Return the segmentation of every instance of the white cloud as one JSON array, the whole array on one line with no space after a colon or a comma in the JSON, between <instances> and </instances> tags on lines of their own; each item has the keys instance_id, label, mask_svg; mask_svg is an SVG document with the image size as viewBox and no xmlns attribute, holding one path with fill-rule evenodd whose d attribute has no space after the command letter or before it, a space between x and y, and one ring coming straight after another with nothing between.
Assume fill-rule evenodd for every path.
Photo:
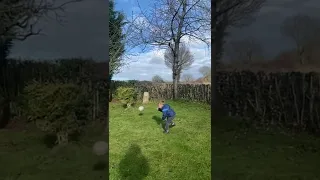
<instances>
[{"instance_id":1,"label":"white cloud","mask_svg":"<svg viewBox=\"0 0 320 180\"><path fill-rule=\"evenodd\" d=\"M183 42L190 48L202 48L200 49L207 48L208 50L208 46L202 41L198 39L193 38L188 36L184 36L182 39ZM207 32L204 36L205 40L209 43L211 43L211 36L210 32Z\"/></svg>"},{"instance_id":2,"label":"white cloud","mask_svg":"<svg viewBox=\"0 0 320 180\"><path fill-rule=\"evenodd\" d=\"M154 48L154 49L148 52L139 54L138 56L132 56L130 59L131 63L124 67L122 69L121 73L115 75L113 79L118 80L151 80L153 76L158 75L167 80L172 80L172 73L170 69L165 66L164 61L164 54L165 50L163 49ZM210 66L211 54L210 49L205 44L198 41L193 40L186 43L190 49L191 53L193 53L195 60L192 66L187 70L184 73L192 74L196 78L202 77L198 70L200 67L205 65Z\"/></svg>"}]
</instances>

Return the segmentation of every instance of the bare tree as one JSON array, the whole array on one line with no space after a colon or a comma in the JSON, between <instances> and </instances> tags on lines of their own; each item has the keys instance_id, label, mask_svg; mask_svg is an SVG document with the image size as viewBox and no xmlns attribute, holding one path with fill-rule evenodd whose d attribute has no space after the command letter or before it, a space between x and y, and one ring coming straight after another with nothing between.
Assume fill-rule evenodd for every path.
<instances>
[{"instance_id":1,"label":"bare tree","mask_svg":"<svg viewBox=\"0 0 320 180\"><path fill-rule=\"evenodd\" d=\"M180 82L180 80L181 74L183 70L187 70L193 64L194 60L194 58L189 49L184 43L181 43L178 57L176 60L176 64L175 69L173 69L174 55L173 51L169 48L166 50L164 55L165 65L172 70L173 74L175 71L177 74L177 81Z\"/></svg>"},{"instance_id":2,"label":"bare tree","mask_svg":"<svg viewBox=\"0 0 320 180\"><path fill-rule=\"evenodd\" d=\"M216 80L215 76L216 72L216 67L221 56L223 52L224 39L226 35L226 31L229 26L233 26L246 25L254 20L253 15L260 10L263 4L266 0L216 0L211 2L211 8L212 12L211 23L211 36L212 40L211 53L212 55L211 62L213 78L213 82L212 86L213 90L212 95L212 108L215 109L219 108L218 104L217 94L215 86Z\"/></svg>"},{"instance_id":3,"label":"bare tree","mask_svg":"<svg viewBox=\"0 0 320 180\"><path fill-rule=\"evenodd\" d=\"M203 77L208 76L211 74L211 68L208 66L203 66L199 68L199 72L201 73Z\"/></svg>"},{"instance_id":4,"label":"bare tree","mask_svg":"<svg viewBox=\"0 0 320 180\"><path fill-rule=\"evenodd\" d=\"M156 75L152 77L152 82L157 83L164 83L165 82L161 76L157 75Z\"/></svg>"},{"instance_id":5,"label":"bare tree","mask_svg":"<svg viewBox=\"0 0 320 180\"><path fill-rule=\"evenodd\" d=\"M192 75L193 74L183 74L182 77L183 81L188 83L194 81L194 79Z\"/></svg>"},{"instance_id":6,"label":"bare tree","mask_svg":"<svg viewBox=\"0 0 320 180\"><path fill-rule=\"evenodd\" d=\"M211 68L208 66L203 66L199 68L199 71L202 75L203 76L202 79L204 82L211 83Z\"/></svg>"},{"instance_id":7,"label":"bare tree","mask_svg":"<svg viewBox=\"0 0 320 180\"><path fill-rule=\"evenodd\" d=\"M13 40L18 40L22 41L33 35L38 35L41 33L41 29L35 27L41 18L54 18L57 22L62 23L65 8L68 4L81 1L82 0L60 0L61 3L58 4L55 0L0 0L0 17L1 21L0 26L0 74L1 78L0 83L0 97L2 97L2 102L0 102L0 114L7 114L0 118L0 122L4 127L9 121L11 117L11 108L10 104L15 98L17 91L11 91L9 87L15 87L15 82L10 82L8 79L9 73L7 56L10 50L10 45Z\"/></svg>"},{"instance_id":8,"label":"bare tree","mask_svg":"<svg viewBox=\"0 0 320 180\"><path fill-rule=\"evenodd\" d=\"M261 59L263 55L263 49L261 45L256 39L250 37L242 40L235 41L231 41L229 44L229 49L228 54L230 57L232 61L243 63L251 63L254 61L256 61L261 60Z\"/></svg>"},{"instance_id":9,"label":"bare tree","mask_svg":"<svg viewBox=\"0 0 320 180\"><path fill-rule=\"evenodd\" d=\"M212 26L213 31L211 35L216 47L215 55L217 60L219 60L223 54L223 46L225 41L225 37L228 35L227 30L230 26L236 27L248 25L255 20L253 15L260 10L263 4L266 0L217 0L212 3L212 8L214 16L212 18L213 23Z\"/></svg>"},{"instance_id":10,"label":"bare tree","mask_svg":"<svg viewBox=\"0 0 320 180\"><path fill-rule=\"evenodd\" d=\"M71 3L78 2L82 0L69 0L65 1L61 0L59 4L54 0L19 0L15 1L9 0L2 0L0 3L0 16L1 20L0 31L0 36L2 40L7 39L24 40L31 36L40 34L41 29L35 27L41 18L47 17L48 18L55 18L58 22L62 22L64 16L65 6Z\"/></svg>"},{"instance_id":11,"label":"bare tree","mask_svg":"<svg viewBox=\"0 0 320 180\"><path fill-rule=\"evenodd\" d=\"M310 44L315 40L319 40L319 36L318 34L320 30L320 20L316 18L305 15L300 14L296 14L298 15L291 16L284 20L284 21L281 27L281 32L286 36L290 38L294 41L296 48L298 57L301 65L305 64L306 52L306 46Z\"/></svg>"},{"instance_id":12,"label":"bare tree","mask_svg":"<svg viewBox=\"0 0 320 180\"><path fill-rule=\"evenodd\" d=\"M178 64L180 52L180 47L183 37L188 37L192 39L196 39L201 41L209 45L210 39L208 35L208 22L199 20L199 16L203 16L202 11L199 11L199 6L202 1L200 0L157 0L151 8L149 12L142 12L139 21L132 22L136 25L134 31L136 34L136 42L140 44L147 45L152 45L171 49L173 56L172 65L173 75L172 73L173 83L173 99L177 98L178 94L177 90L178 78L179 72L177 66L179 66Z\"/></svg>"}]
</instances>

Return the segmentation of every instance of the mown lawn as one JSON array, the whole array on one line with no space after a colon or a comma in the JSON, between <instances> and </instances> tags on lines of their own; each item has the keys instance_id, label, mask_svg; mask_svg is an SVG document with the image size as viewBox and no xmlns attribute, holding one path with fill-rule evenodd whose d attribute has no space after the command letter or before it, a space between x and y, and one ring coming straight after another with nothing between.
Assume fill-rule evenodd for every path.
<instances>
[{"instance_id":1,"label":"mown lawn","mask_svg":"<svg viewBox=\"0 0 320 180\"><path fill-rule=\"evenodd\" d=\"M144 114L140 116L137 107L126 110L119 104L112 103L110 109L111 113L110 118L110 179L117 180L130 179L128 180L153 179L210 179L211 158L210 131L210 110L208 106L204 105L180 103L171 103L178 115L175 121L177 125L173 127L168 135L163 134L160 125L160 121L161 113L156 110L156 104L152 104L145 106ZM51 148L52 139L41 132L32 128L26 131L6 130L0 130L0 179L31 180L41 180L45 179L52 180L88 180L105 179L108 177L106 166L108 162L106 156L97 156L92 153L92 146L96 141L105 139L106 137L100 135L103 128L89 127L89 131L85 134L77 141L71 142L68 146L59 148Z\"/></svg>"},{"instance_id":2,"label":"mown lawn","mask_svg":"<svg viewBox=\"0 0 320 180\"><path fill-rule=\"evenodd\" d=\"M277 179L284 180L313 180L320 179L320 138L309 135L301 135L291 136L275 133L253 130L233 119L221 119L212 123L213 135L211 139L210 112L210 107L201 104L180 102L170 102L177 113L176 126L171 129L170 134L163 134L160 124L161 113L156 110L156 104L152 103L146 105L143 114L139 114L137 107L126 110L119 104L111 102L110 111L110 136L109 179L114 180L140 180L144 179L161 180L169 179L182 180L192 179L197 180L240 180L244 179L261 180ZM100 134L104 127L99 128L92 126L86 134L77 141L73 141L67 147L55 148L50 147L52 141L47 135L45 139L45 134L34 129L24 131L0 130L0 179L10 180L14 179L19 180L86 180L107 179L107 171L106 166L108 162L106 156L97 156L92 153L92 146L96 141L106 139ZM211 140L213 155L211 163ZM211 179L211 164L213 168L213 176Z\"/></svg>"},{"instance_id":3,"label":"mown lawn","mask_svg":"<svg viewBox=\"0 0 320 180\"><path fill-rule=\"evenodd\" d=\"M44 133L37 131L34 127L26 131L6 130L0 130L0 180L80 180L90 180L107 179L108 175L106 167L108 162L106 156L97 156L92 151L93 144L97 141L105 139L107 137L102 136L101 129L93 128L89 135L81 137L80 141L76 141L70 142L66 147L51 147L55 139L51 136L46 136Z\"/></svg>"},{"instance_id":4,"label":"mown lawn","mask_svg":"<svg viewBox=\"0 0 320 180\"><path fill-rule=\"evenodd\" d=\"M304 134L294 135L283 135L285 133L260 131L254 130L245 126L244 124L233 119L226 119L222 121L214 121L213 125L212 150L214 155L212 159L213 173L214 175L212 179L223 180L241 180L245 179L250 180L316 180L320 179L320 173L319 169L320 165L320 138Z\"/></svg>"},{"instance_id":5,"label":"mown lawn","mask_svg":"<svg viewBox=\"0 0 320 180\"><path fill-rule=\"evenodd\" d=\"M169 134L163 134L163 130L161 126L161 113L157 111L157 105L153 103L146 105L142 115L136 107L131 109L125 110L118 104L112 104L110 108L111 113L110 126L110 155L109 159L110 171L110 180L117 180L122 179L139 180L144 178L151 180L163 180L167 179L184 180L209 180L211 176L211 146L210 107L206 105L178 102L172 102L169 104L173 107L177 114L175 121L176 126L172 127Z\"/></svg>"}]
</instances>

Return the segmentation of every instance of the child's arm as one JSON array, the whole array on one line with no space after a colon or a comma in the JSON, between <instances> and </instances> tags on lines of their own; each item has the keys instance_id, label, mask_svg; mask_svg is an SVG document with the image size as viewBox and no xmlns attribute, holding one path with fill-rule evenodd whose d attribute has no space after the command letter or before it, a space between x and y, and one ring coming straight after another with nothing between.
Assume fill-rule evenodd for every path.
<instances>
[{"instance_id":1,"label":"child's arm","mask_svg":"<svg viewBox=\"0 0 320 180\"><path fill-rule=\"evenodd\" d=\"M162 116L162 120L165 120L167 117L167 112L169 109L169 107L165 106L163 106L162 111L163 115Z\"/></svg>"},{"instance_id":2,"label":"child's arm","mask_svg":"<svg viewBox=\"0 0 320 180\"><path fill-rule=\"evenodd\" d=\"M163 111L162 120L165 120L166 119L166 115Z\"/></svg>"}]
</instances>

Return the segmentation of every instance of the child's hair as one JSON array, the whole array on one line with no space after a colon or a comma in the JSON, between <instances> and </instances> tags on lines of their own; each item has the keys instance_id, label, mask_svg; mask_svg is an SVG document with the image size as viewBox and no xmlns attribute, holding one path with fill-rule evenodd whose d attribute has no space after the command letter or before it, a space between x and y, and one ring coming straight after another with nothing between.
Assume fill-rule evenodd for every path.
<instances>
[{"instance_id":1,"label":"child's hair","mask_svg":"<svg viewBox=\"0 0 320 180\"><path fill-rule=\"evenodd\" d=\"M166 101L162 100L158 103L161 104L165 104L165 102Z\"/></svg>"}]
</instances>

